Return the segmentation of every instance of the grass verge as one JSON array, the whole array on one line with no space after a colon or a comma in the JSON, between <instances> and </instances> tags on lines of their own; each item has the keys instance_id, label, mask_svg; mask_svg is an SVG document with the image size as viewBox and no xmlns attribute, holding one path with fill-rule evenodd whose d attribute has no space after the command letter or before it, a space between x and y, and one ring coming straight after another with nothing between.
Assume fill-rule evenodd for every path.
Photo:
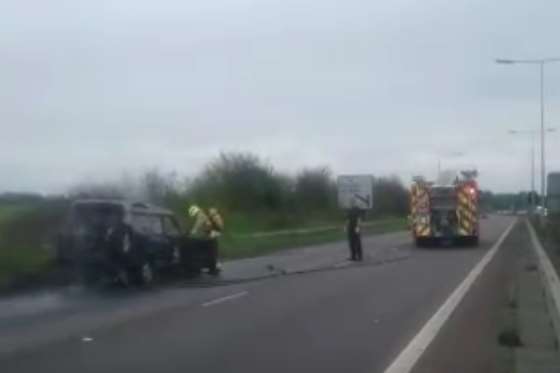
<instances>
[{"instance_id":1,"label":"grass verge","mask_svg":"<svg viewBox=\"0 0 560 373\"><path fill-rule=\"evenodd\" d=\"M234 259L261 256L278 250L289 249L311 245L337 241L342 241L346 239L346 234L340 226L335 228L317 231L303 232L288 234L284 233L276 235L259 236L243 235L225 235L221 241L220 256L224 259L228 260ZM389 218L374 222L363 229L363 234L366 235L381 233L392 232L406 229L406 219L402 218Z\"/></svg>"},{"instance_id":2,"label":"grass verge","mask_svg":"<svg viewBox=\"0 0 560 373\"><path fill-rule=\"evenodd\" d=\"M55 209L53 214L53 209L25 209L0 212L0 239L0 290L4 290L37 285L45 285L56 271L53 255L53 250L46 250L45 245L52 244L53 234L60 223L60 213ZM251 233L224 234L221 244L220 254L223 259L228 260L266 255L275 251L329 242L346 240L346 235L342 229L343 223L319 224L319 227L328 227L323 229L303 224L301 229L295 233L288 231L268 231L262 236ZM370 222L363 230L364 235L402 230L406 228L406 218L384 218Z\"/></svg>"},{"instance_id":3,"label":"grass verge","mask_svg":"<svg viewBox=\"0 0 560 373\"><path fill-rule=\"evenodd\" d=\"M29 283L39 283L54 269L53 250L48 250L48 246L52 244L57 230L60 225L67 204L63 201L53 200L35 204L9 205L0 205L0 289L7 289L18 288Z\"/></svg>"},{"instance_id":4,"label":"grass verge","mask_svg":"<svg viewBox=\"0 0 560 373\"><path fill-rule=\"evenodd\" d=\"M41 277L54 268L53 262L49 253L45 250L35 248L23 247L18 248L2 249L0 252L0 289L10 287L16 282L24 282L36 278Z\"/></svg>"}]
</instances>

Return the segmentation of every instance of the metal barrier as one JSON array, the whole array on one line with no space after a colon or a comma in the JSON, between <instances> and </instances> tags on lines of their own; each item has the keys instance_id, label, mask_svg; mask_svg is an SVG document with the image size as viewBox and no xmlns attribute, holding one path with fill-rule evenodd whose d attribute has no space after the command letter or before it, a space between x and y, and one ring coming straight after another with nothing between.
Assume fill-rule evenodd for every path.
<instances>
[{"instance_id":1,"label":"metal barrier","mask_svg":"<svg viewBox=\"0 0 560 373\"><path fill-rule=\"evenodd\" d=\"M545 296L555 332L557 340L560 342L560 281L557 273L538 237L534 228L528 220L526 222L529 230L534 250L537 257L541 276L544 284Z\"/></svg>"}]
</instances>

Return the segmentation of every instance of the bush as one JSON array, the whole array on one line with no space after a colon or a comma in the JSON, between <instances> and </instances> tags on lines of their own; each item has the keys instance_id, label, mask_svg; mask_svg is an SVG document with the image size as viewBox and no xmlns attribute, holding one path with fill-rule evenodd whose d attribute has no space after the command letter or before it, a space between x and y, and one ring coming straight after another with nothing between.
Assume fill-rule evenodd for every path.
<instances>
[{"instance_id":1,"label":"bush","mask_svg":"<svg viewBox=\"0 0 560 373\"><path fill-rule=\"evenodd\" d=\"M333 210L337 208L336 192L336 185L332 177L330 169L326 167L320 167L313 169L305 169L298 174L295 181L295 197L297 205L305 212L314 211L318 211Z\"/></svg>"},{"instance_id":2,"label":"bush","mask_svg":"<svg viewBox=\"0 0 560 373\"><path fill-rule=\"evenodd\" d=\"M403 216L407 214L409 210L409 193L408 191L397 177L393 176L388 178L379 178L374 180L373 192L374 198L374 205L372 213L375 216L385 216L390 215Z\"/></svg>"},{"instance_id":3,"label":"bush","mask_svg":"<svg viewBox=\"0 0 560 373\"><path fill-rule=\"evenodd\" d=\"M120 199L125 198L126 194L126 190L120 185L113 183L82 183L75 186L69 191L69 194L72 199L91 198L97 198Z\"/></svg>"},{"instance_id":4,"label":"bush","mask_svg":"<svg viewBox=\"0 0 560 373\"><path fill-rule=\"evenodd\" d=\"M168 174L152 169L133 182L129 179L117 183L93 184L83 184L73 189L73 197L130 198L142 199L169 208L185 219L188 204L197 204L207 208L213 206L219 208L227 222L228 230L239 232L282 229L319 225L328 225L341 222L345 215L338 207L336 183L329 168L324 166L304 169L294 176L286 175L275 170L271 164L252 154L234 152L221 154L207 165L200 174L189 182L179 182L176 173ZM375 179L374 191L375 201L372 216L405 215L408 210L408 192L397 177Z\"/></svg>"},{"instance_id":5,"label":"bush","mask_svg":"<svg viewBox=\"0 0 560 373\"><path fill-rule=\"evenodd\" d=\"M227 154L223 153L207 167L199 177L194 180L188 193L191 200L207 205L216 205L224 209L238 211L279 210L290 203L291 180L275 172L272 166L262 161L256 156L245 153L233 153Z\"/></svg>"},{"instance_id":6,"label":"bush","mask_svg":"<svg viewBox=\"0 0 560 373\"><path fill-rule=\"evenodd\" d=\"M69 205L69 201L64 199L47 199L42 202L27 208L14 215L2 222L0 226L0 245L3 250L12 247L37 247L44 243L53 239L62 223Z\"/></svg>"}]
</instances>

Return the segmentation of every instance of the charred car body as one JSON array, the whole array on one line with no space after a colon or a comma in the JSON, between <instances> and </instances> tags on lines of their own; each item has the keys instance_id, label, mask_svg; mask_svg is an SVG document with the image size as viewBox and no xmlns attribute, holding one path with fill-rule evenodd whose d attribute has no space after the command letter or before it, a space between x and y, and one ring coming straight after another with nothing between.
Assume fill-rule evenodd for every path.
<instances>
[{"instance_id":1,"label":"charred car body","mask_svg":"<svg viewBox=\"0 0 560 373\"><path fill-rule=\"evenodd\" d=\"M171 211L147 204L112 200L78 200L73 203L59 238L58 253L58 260L79 269L85 282L90 284L102 280L117 281L125 285L132 283L143 285L150 285L159 273L174 268L189 274L198 274L208 261L207 252L199 245L184 234L175 216Z\"/></svg>"}]
</instances>

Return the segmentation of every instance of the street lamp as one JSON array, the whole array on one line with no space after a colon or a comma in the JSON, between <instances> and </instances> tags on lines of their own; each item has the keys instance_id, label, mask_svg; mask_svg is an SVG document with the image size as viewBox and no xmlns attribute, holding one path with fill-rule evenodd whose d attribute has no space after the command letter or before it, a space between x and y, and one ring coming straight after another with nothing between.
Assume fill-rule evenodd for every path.
<instances>
[{"instance_id":1,"label":"street lamp","mask_svg":"<svg viewBox=\"0 0 560 373\"><path fill-rule=\"evenodd\" d=\"M512 135L527 135L531 136L531 210L535 212L535 201L533 197L533 193L535 192L535 146L537 130L515 130L511 129L507 132ZM557 130L554 128L547 128L545 132L554 132Z\"/></svg>"},{"instance_id":2,"label":"street lamp","mask_svg":"<svg viewBox=\"0 0 560 373\"><path fill-rule=\"evenodd\" d=\"M544 113L544 66L546 63L559 62L560 58L547 58L543 59L496 59L496 63L509 65L514 64L538 64L540 68L540 116L541 126L540 130L541 138L541 196L544 198L546 191L546 185L545 187L546 179L545 154L545 136Z\"/></svg>"}]
</instances>

